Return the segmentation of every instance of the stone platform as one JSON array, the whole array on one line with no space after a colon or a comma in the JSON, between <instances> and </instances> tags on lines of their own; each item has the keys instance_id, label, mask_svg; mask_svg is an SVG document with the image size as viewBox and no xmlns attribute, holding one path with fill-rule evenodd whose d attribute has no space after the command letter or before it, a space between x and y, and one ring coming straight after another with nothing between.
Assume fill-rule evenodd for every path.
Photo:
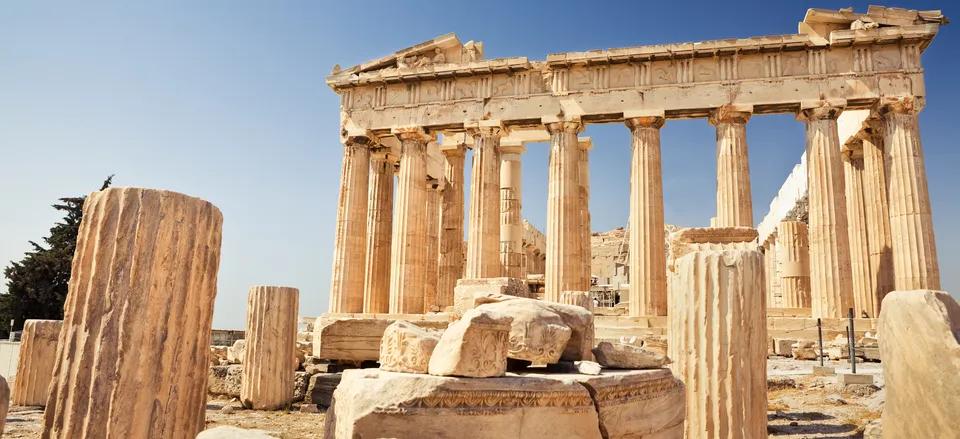
<instances>
[{"instance_id":1,"label":"stone platform","mask_svg":"<svg viewBox=\"0 0 960 439\"><path fill-rule=\"evenodd\" d=\"M408 438L421 437L467 439L492 437L526 439L581 438L585 439L643 437L662 439L682 439L685 412L683 384L666 369L636 370L604 370L599 376L526 372L498 378L474 379L398 373L367 369L346 371L334 395L333 405L327 413L324 438L385 437Z\"/></svg>"}]
</instances>

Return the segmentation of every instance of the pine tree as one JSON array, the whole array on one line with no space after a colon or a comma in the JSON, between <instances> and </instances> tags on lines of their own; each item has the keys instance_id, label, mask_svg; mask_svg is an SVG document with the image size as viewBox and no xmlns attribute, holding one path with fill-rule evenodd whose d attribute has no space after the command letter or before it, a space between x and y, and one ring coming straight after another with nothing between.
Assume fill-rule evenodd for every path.
<instances>
[{"instance_id":1,"label":"pine tree","mask_svg":"<svg viewBox=\"0 0 960 439\"><path fill-rule=\"evenodd\" d=\"M54 209L65 212L64 218L50 229L50 236L43 238L46 247L30 240L33 250L27 252L20 262L11 262L10 266L4 269L8 289L6 294L0 295L0 332L8 334L12 330L21 330L26 319L48 319L59 320L63 318L63 307L67 292L80 224L82 220L85 196L58 199L59 203L53 205ZM103 183L100 190L108 188L112 182L112 174ZM14 320L14 327L10 328L10 320Z\"/></svg>"}]
</instances>

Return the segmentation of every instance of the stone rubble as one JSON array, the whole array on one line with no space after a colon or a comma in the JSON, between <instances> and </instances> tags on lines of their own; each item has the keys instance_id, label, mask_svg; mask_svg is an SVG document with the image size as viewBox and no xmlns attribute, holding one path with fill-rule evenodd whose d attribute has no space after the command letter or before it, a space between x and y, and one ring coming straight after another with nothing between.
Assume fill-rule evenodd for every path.
<instances>
[{"instance_id":1,"label":"stone rubble","mask_svg":"<svg viewBox=\"0 0 960 439\"><path fill-rule=\"evenodd\" d=\"M664 355L652 350L627 344L605 342L601 342L593 349L593 353L600 365L606 368L627 369L648 369L661 368L673 362Z\"/></svg>"}]
</instances>

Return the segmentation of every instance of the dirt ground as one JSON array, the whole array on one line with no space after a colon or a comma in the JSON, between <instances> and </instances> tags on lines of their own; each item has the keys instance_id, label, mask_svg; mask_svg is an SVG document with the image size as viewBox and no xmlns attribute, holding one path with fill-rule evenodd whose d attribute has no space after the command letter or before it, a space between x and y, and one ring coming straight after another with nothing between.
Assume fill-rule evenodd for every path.
<instances>
[{"instance_id":1,"label":"dirt ground","mask_svg":"<svg viewBox=\"0 0 960 439\"><path fill-rule=\"evenodd\" d=\"M861 439L864 425L880 416L884 399L883 380L879 363L858 363L858 373L874 374L875 385L836 385L836 377L823 377L809 375L817 362L770 358L767 363L768 387L768 432L771 439ZM324 413L301 413L297 404L288 411L267 412L241 409L238 401L210 400L207 407L206 424L208 428L224 425L263 430L281 439L313 439L321 437L325 417ZM3 438L39 438L43 411L36 408L10 407ZM839 372L850 372L848 363L834 364Z\"/></svg>"}]
</instances>

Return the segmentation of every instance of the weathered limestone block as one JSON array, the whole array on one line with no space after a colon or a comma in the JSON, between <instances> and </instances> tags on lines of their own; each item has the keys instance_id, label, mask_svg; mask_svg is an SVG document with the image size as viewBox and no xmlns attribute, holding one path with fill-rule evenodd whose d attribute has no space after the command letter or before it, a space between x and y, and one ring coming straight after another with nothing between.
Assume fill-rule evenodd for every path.
<instances>
[{"instance_id":1,"label":"weathered limestone block","mask_svg":"<svg viewBox=\"0 0 960 439\"><path fill-rule=\"evenodd\" d=\"M774 354L780 356L789 357L793 355L793 347L797 342L797 340L793 339L773 338L773 348Z\"/></svg>"},{"instance_id":2,"label":"weathered limestone block","mask_svg":"<svg viewBox=\"0 0 960 439\"><path fill-rule=\"evenodd\" d=\"M563 321L572 331L563 353L560 360L572 361L591 360L593 355L589 353L594 344L594 326L593 313L579 306L568 305L559 303L539 301L535 299L520 298L501 294L487 294L479 293L474 295L474 303L476 307L486 303L529 301L547 306L551 310L559 315Z\"/></svg>"},{"instance_id":3,"label":"weathered limestone block","mask_svg":"<svg viewBox=\"0 0 960 439\"><path fill-rule=\"evenodd\" d=\"M233 345L227 348L227 359L230 364L241 364L244 359L246 348L246 339L241 339L236 341L235 341Z\"/></svg>"},{"instance_id":4,"label":"weathered limestone block","mask_svg":"<svg viewBox=\"0 0 960 439\"><path fill-rule=\"evenodd\" d=\"M799 341L793 345L791 352L794 359L803 360L815 360L819 359L819 347L816 342L808 341Z\"/></svg>"},{"instance_id":5,"label":"weathered limestone block","mask_svg":"<svg viewBox=\"0 0 960 439\"><path fill-rule=\"evenodd\" d=\"M306 372L298 371L294 373L293 388L293 395L292 402L303 402L308 386L311 375Z\"/></svg>"},{"instance_id":6,"label":"weathered limestone block","mask_svg":"<svg viewBox=\"0 0 960 439\"><path fill-rule=\"evenodd\" d=\"M333 395L342 378L342 373L319 373L310 376L309 384L304 402L308 404L315 404L321 407L331 407Z\"/></svg>"},{"instance_id":7,"label":"weathered limestone block","mask_svg":"<svg viewBox=\"0 0 960 439\"><path fill-rule=\"evenodd\" d=\"M312 343L311 341L299 341L300 336L298 332L296 346L294 350L295 362L295 370L299 370L301 366L305 361L307 356L312 356L313 352Z\"/></svg>"},{"instance_id":8,"label":"weathered limestone block","mask_svg":"<svg viewBox=\"0 0 960 439\"><path fill-rule=\"evenodd\" d=\"M277 437L272 435L268 431L256 429L246 429L230 426L218 426L201 432L196 439L274 439Z\"/></svg>"},{"instance_id":9,"label":"weathered limestone block","mask_svg":"<svg viewBox=\"0 0 960 439\"><path fill-rule=\"evenodd\" d=\"M721 251L699 251L686 255L677 262L670 286L670 311L668 318L669 355L674 361L671 367L676 375L686 383L687 422L685 426L686 437L743 438L766 438L767 405L765 364L767 348L765 295L763 285L763 257L758 251L725 250Z\"/></svg>"},{"instance_id":10,"label":"weathered limestone block","mask_svg":"<svg viewBox=\"0 0 960 439\"><path fill-rule=\"evenodd\" d=\"M207 391L209 395L232 398L239 398L240 394L243 365L235 364L237 365L219 366L213 366L209 368L207 382Z\"/></svg>"},{"instance_id":11,"label":"weathered limestone block","mask_svg":"<svg viewBox=\"0 0 960 439\"><path fill-rule=\"evenodd\" d=\"M474 295L478 293L493 294L500 294L518 297L529 297L529 289L523 279L502 277L500 278L466 279L461 279L457 281L457 285L454 291L454 313L457 317L461 316L468 310L474 308Z\"/></svg>"},{"instance_id":12,"label":"weathered limestone block","mask_svg":"<svg viewBox=\"0 0 960 439\"><path fill-rule=\"evenodd\" d=\"M757 246L753 241L757 239L758 235L757 230L749 227L713 227L709 228L684 228L669 234L669 256L667 262L667 269L675 272L675 265L679 259L688 254L696 251L743 250L755 250Z\"/></svg>"},{"instance_id":13,"label":"weathered limestone block","mask_svg":"<svg viewBox=\"0 0 960 439\"><path fill-rule=\"evenodd\" d=\"M898 291L888 294L883 301L879 321L878 336L887 397L883 412L883 433L886 438L954 437L960 429L960 400L957 396L960 392L960 305L947 292L920 290L915 291Z\"/></svg>"},{"instance_id":14,"label":"weathered limestone block","mask_svg":"<svg viewBox=\"0 0 960 439\"><path fill-rule=\"evenodd\" d=\"M422 328L441 330L445 329L449 323L449 316L441 315L348 314L334 314L324 313L317 321L314 332L313 351L315 357L327 360L356 361L375 361L379 359L382 339L385 329L394 322L400 320L410 321Z\"/></svg>"},{"instance_id":15,"label":"weathered limestone block","mask_svg":"<svg viewBox=\"0 0 960 439\"><path fill-rule=\"evenodd\" d=\"M440 339L439 333L421 328L411 323L398 320L387 326L382 337L379 360L381 370L389 371L426 374L433 351Z\"/></svg>"},{"instance_id":16,"label":"weathered limestone block","mask_svg":"<svg viewBox=\"0 0 960 439\"><path fill-rule=\"evenodd\" d=\"M4 377L0 376L0 435L2 435L4 430L7 415L10 403L10 390L6 380Z\"/></svg>"},{"instance_id":17,"label":"weathered limestone block","mask_svg":"<svg viewBox=\"0 0 960 439\"><path fill-rule=\"evenodd\" d=\"M296 346L299 292L296 288L273 286L254 286L249 291L246 329L247 345L244 357L241 396L240 400L244 407L262 410L277 410L291 403L294 373L297 367L293 350Z\"/></svg>"},{"instance_id":18,"label":"weathered limestone block","mask_svg":"<svg viewBox=\"0 0 960 439\"><path fill-rule=\"evenodd\" d=\"M545 302L532 300L509 300L503 302L489 303L478 306L476 310L490 310L513 318L510 329L509 338L508 358L527 361L536 364L553 364L559 361L571 336L572 331L570 327L566 325L560 315L550 309Z\"/></svg>"},{"instance_id":19,"label":"weathered limestone block","mask_svg":"<svg viewBox=\"0 0 960 439\"><path fill-rule=\"evenodd\" d=\"M56 358L58 340L63 322L59 320L26 320L23 329L16 375L16 384L14 388L11 403L15 405L28 406L43 406L47 401L49 386L53 378L53 369Z\"/></svg>"},{"instance_id":20,"label":"weathered limestone block","mask_svg":"<svg viewBox=\"0 0 960 439\"><path fill-rule=\"evenodd\" d=\"M92 194L86 198L65 306L64 320L54 371L54 379L44 415L43 438L171 438L194 437L204 424L207 370L223 217L218 209L206 201L173 192L135 188L112 188ZM137 414L150 413L149 421Z\"/></svg>"},{"instance_id":21,"label":"weathered limestone block","mask_svg":"<svg viewBox=\"0 0 960 439\"><path fill-rule=\"evenodd\" d=\"M430 375L474 377L480 378L504 376L506 369L506 362L509 343L509 336L512 317L494 311L474 309L469 311L458 321L451 324L444 333L436 347L429 363L429 371Z\"/></svg>"},{"instance_id":22,"label":"weathered limestone block","mask_svg":"<svg viewBox=\"0 0 960 439\"><path fill-rule=\"evenodd\" d=\"M611 439L645 438L682 439L685 415L684 384L672 374L669 369L652 369L650 370L617 370L605 371L599 376L578 375L575 379L588 389L599 415L599 426L603 437Z\"/></svg>"},{"instance_id":23,"label":"weathered limestone block","mask_svg":"<svg viewBox=\"0 0 960 439\"><path fill-rule=\"evenodd\" d=\"M229 364L228 357L228 346L210 346L210 354L209 358L211 366L217 366L222 365Z\"/></svg>"},{"instance_id":24,"label":"weathered limestone block","mask_svg":"<svg viewBox=\"0 0 960 439\"><path fill-rule=\"evenodd\" d=\"M589 291L568 291L561 294L561 303L568 305L579 306L593 313L594 305L592 295ZM581 351L579 354L581 360L593 360L593 355L592 350L595 344L595 328L592 322L586 328L583 339L579 344Z\"/></svg>"},{"instance_id":25,"label":"weathered limestone block","mask_svg":"<svg viewBox=\"0 0 960 439\"><path fill-rule=\"evenodd\" d=\"M670 363L672 361L664 355L652 350L641 347L619 343L601 342L593 349L593 353L599 364L606 368L627 369L644 369L661 368Z\"/></svg>"}]
</instances>

